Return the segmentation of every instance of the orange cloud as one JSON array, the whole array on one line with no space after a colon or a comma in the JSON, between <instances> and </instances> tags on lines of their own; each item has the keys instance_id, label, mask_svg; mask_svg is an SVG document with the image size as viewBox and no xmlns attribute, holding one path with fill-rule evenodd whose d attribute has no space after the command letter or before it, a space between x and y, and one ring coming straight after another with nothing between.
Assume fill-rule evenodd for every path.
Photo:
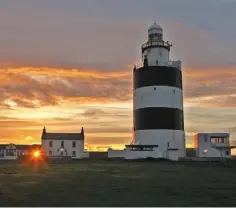
<instances>
[{"instance_id":1,"label":"orange cloud","mask_svg":"<svg viewBox=\"0 0 236 208\"><path fill-rule=\"evenodd\" d=\"M131 88L130 84L131 80L130 74L122 72L99 73L95 71L85 71L73 69L69 70L63 69L54 69L22 68L17 69L9 69L2 72L0 76L0 80L5 80L0 85L1 90L3 95L0 99L1 104L10 106L9 102L14 103L20 107L33 107L52 106L59 105L61 101L67 101L83 103L86 102L95 102L99 103L118 101L126 101L131 99Z\"/></svg>"},{"instance_id":2,"label":"orange cloud","mask_svg":"<svg viewBox=\"0 0 236 208\"><path fill-rule=\"evenodd\" d=\"M183 70L184 84L184 95L186 104L190 104L203 106L210 107L208 106L221 107L230 107L235 106L234 97L235 92L236 88L234 84L236 80L235 76L236 74L236 66L230 66L225 68L217 67L187 68Z\"/></svg>"}]
</instances>

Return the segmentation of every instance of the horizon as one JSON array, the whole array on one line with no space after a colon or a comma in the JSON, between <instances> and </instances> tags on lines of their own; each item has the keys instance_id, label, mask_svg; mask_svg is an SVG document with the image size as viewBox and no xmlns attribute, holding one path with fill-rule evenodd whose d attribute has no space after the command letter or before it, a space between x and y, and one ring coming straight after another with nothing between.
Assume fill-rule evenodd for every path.
<instances>
[{"instance_id":1,"label":"horizon","mask_svg":"<svg viewBox=\"0 0 236 208\"><path fill-rule=\"evenodd\" d=\"M141 45L147 41L147 28L155 21L164 29L164 41L170 41L173 45L170 52L170 60L181 60L183 76L184 110L184 118L187 147L193 147L193 135L199 132L230 132L231 138L235 141L236 101L235 85L236 63L235 57L236 51L236 29L231 24L236 18L236 1L212 0L207 1L179 0L178 3L170 0L136 0L113 2L106 0L97 1L93 0L70 1L54 0L49 1L20 0L16 2L12 0L0 2L0 25L2 29L0 37L1 46L0 51L0 91L3 96L0 97L0 144L10 143L23 144L39 143L44 125L48 132L79 132L84 126L85 134L85 145L89 151L98 150L104 150L108 148L121 149L132 141L132 79L133 65L141 62Z\"/></svg>"}]
</instances>

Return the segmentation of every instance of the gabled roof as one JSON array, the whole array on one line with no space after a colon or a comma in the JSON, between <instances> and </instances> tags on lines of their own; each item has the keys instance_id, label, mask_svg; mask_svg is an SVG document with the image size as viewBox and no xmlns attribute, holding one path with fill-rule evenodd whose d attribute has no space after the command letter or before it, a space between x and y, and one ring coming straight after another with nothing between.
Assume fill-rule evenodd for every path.
<instances>
[{"instance_id":1,"label":"gabled roof","mask_svg":"<svg viewBox=\"0 0 236 208\"><path fill-rule=\"evenodd\" d=\"M5 149L7 145L8 146L10 144L0 144L0 149Z\"/></svg>"},{"instance_id":2,"label":"gabled roof","mask_svg":"<svg viewBox=\"0 0 236 208\"><path fill-rule=\"evenodd\" d=\"M41 139L44 140L84 140L84 130L82 126L81 131L80 133L49 133L47 132L45 127L44 126Z\"/></svg>"},{"instance_id":3,"label":"gabled roof","mask_svg":"<svg viewBox=\"0 0 236 208\"><path fill-rule=\"evenodd\" d=\"M8 146L11 145L15 145L17 150L29 150L31 148L39 148L42 146L37 144L29 145L24 145L10 144L0 144L0 149L4 149Z\"/></svg>"},{"instance_id":4,"label":"gabled roof","mask_svg":"<svg viewBox=\"0 0 236 208\"><path fill-rule=\"evenodd\" d=\"M84 140L84 138L82 134L78 133L45 133L42 135L42 139L45 140Z\"/></svg>"}]
</instances>

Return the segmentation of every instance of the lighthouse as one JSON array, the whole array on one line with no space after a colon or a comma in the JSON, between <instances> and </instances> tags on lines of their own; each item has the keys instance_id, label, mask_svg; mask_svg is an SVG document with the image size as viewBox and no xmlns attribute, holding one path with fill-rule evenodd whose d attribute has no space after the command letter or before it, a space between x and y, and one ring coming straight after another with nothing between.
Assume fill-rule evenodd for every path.
<instances>
[{"instance_id":1,"label":"lighthouse","mask_svg":"<svg viewBox=\"0 0 236 208\"><path fill-rule=\"evenodd\" d=\"M163 33L163 29L155 22L148 30L148 41L141 46L142 56L142 62L141 66L134 67L133 74L133 145L153 146L157 147L158 151L165 154L169 151L175 152L180 157L185 156L185 140L184 121L183 94L181 61L170 61L170 55L171 43L164 40Z\"/></svg>"}]
</instances>

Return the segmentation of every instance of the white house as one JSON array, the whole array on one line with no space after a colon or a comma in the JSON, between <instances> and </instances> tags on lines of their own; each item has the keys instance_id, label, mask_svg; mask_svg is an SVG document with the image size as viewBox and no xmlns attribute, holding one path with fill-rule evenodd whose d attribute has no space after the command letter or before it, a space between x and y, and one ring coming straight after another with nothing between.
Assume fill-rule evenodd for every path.
<instances>
[{"instance_id":1,"label":"white house","mask_svg":"<svg viewBox=\"0 0 236 208\"><path fill-rule=\"evenodd\" d=\"M231 149L234 148L235 148L235 146L231 144L229 137L230 136L229 133L197 133L194 137L194 143L196 151L196 157L230 157L231 155Z\"/></svg>"},{"instance_id":2,"label":"white house","mask_svg":"<svg viewBox=\"0 0 236 208\"><path fill-rule=\"evenodd\" d=\"M80 133L50 133L46 132L46 128L44 127L41 139L42 141L42 147L44 150L47 156L52 157L70 157L76 159L89 157L89 153L84 151L84 132L83 128L82 128Z\"/></svg>"},{"instance_id":3,"label":"white house","mask_svg":"<svg viewBox=\"0 0 236 208\"><path fill-rule=\"evenodd\" d=\"M42 146L40 145L20 145L14 144L10 143L12 144L0 144L0 160L16 160L21 156L26 156L28 155L30 150L33 149L38 149Z\"/></svg>"}]
</instances>

